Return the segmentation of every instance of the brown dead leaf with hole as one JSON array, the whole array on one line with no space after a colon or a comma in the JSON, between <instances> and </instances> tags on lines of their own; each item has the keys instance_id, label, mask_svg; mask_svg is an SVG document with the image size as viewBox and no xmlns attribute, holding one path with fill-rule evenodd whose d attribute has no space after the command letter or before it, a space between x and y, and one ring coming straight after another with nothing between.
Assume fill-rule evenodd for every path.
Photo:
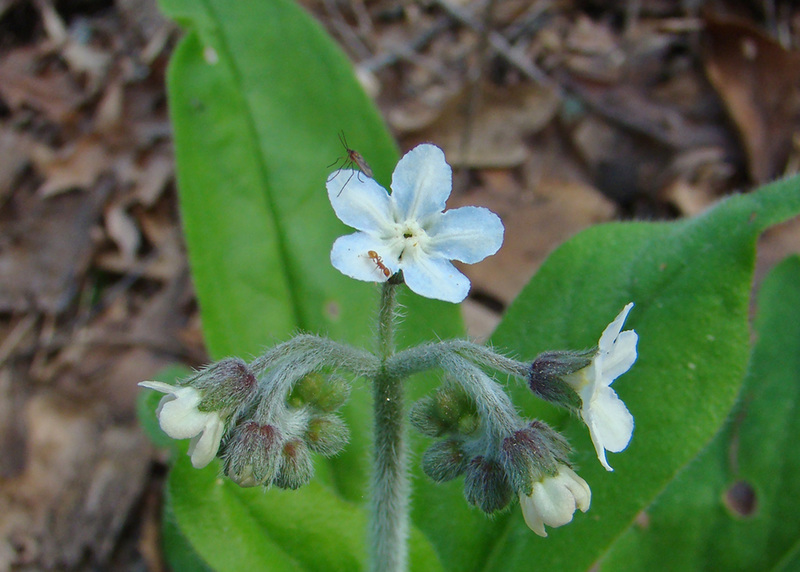
<instances>
[{"instance_id":1,"label":"brown dead leaf with hole","mask_svg":"<svg viewBox=\"0 0 800 572\"><path fill-rule=\"evenodd\" d=\"M724 103L739 132L742 144L747 154L749 175L757 183L764 183L782 174L791 146L792 135L799 125L800 102L798 88L800 77L800 54L789 51L747 21L736 18L708 15L706 21L704 40L704 62L708 77Z\"/></svg>"}]
</instances>

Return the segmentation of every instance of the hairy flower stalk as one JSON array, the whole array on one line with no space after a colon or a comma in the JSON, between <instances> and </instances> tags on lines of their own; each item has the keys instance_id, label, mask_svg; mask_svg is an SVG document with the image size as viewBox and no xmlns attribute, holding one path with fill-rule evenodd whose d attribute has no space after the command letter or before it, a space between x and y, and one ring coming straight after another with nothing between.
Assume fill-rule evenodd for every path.
<instances>
[{"instance_id":1,"label":"hairy flower stalk","mask_svg":"<svg viewBox=\"0 0 800 572\"><path fill-rule=\"evenodd\" d=\"M408 501L409 491L402 386L402 379L392 375L386 368L387 360L394 354L394 327L397 314L396 303L396 286L391 280L382 285L378 324L378 346L381 367L373 380L375 442L374 447L374 464L372 478L372 504L370 532L372 536L370 560L370 569L376 572L401 572L407 568Z\"/></svg>"}]
</instances>

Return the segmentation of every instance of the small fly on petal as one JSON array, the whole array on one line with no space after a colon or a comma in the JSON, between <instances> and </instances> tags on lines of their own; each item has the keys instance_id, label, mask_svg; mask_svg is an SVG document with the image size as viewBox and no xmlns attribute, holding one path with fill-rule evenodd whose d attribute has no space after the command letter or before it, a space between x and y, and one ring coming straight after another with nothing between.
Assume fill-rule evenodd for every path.
<instances>
[{"instance_id":1,"label":"small fly on petal","mask_svg":"<svg viewBox=\"0 0 800 572\"><path fill-rule=\"evenodd\" d=\"M367 254L370 259L374 262L379 270L383 273L385 277L389 278L392 273L390 269L384 264L382 259L375 250L369 250Z\"/></svg>"},{"instance_id":2,"label":"small fly on petal","mask_svg":"<svg viewBox=\"0 0 800 572\"><path fill-rule=\"evenodd\" d=\"M374 176L372 170L362 155L348 145L343 131L340 131L339 138L346 152L345 156L338 158L335 162L328 166L329 168L341 162L341 166L329 177L328 182L337 176L344 169L353 169L357 166L359 171L371 179ZM340 196L346 186L354 174L352 173L340 190L336 197Z\"/></svg>"}]
</instances>

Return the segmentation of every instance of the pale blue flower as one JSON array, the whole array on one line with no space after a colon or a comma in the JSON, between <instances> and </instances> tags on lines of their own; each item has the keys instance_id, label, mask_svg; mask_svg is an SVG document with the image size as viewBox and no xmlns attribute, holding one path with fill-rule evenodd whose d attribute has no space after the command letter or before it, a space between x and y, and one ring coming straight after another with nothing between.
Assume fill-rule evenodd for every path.
<instances>
[{"instance_id":1,"label":"pale blue flower","mask_svg":"<svg viewBox=\"0 0 800 572\"><path fill-rule=\"evenodd\" d=\"M330 257L333 266L347 276L364 281L383 282L399 271L403 271L404 280L411 290L422 296L457 303L465 299L471 283L450 261L455 260L466 263L475 263L497 252L503 242L504 226L497 215L482 207L465 207L444 211L446 201L452 190L452 172L440 148L424 143L409 151L398 163L393 174L390 194L373 180L356 171L343 170L328 180L327 186L329 198L336 214L344 223L360 231L335 240Z\"/></svg>"}]
</instances>

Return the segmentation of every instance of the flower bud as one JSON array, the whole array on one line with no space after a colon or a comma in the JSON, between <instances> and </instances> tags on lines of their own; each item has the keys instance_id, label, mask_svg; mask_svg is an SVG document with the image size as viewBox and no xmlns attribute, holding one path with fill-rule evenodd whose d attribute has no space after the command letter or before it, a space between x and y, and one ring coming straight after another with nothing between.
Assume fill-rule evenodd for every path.
<instances>
[{"instance_id":1,"label":"flower bud","mask_svg":"<svg viewBox=\"0 0 800 572\"><path fill-rule=\"evenodd\" d=\"M438 390L435 394L421 399L415 403L410 412L410 419L413 425L424 434L434 437L438 437L448 433L468 435L477 430L480 425L480 421L474 401L459 385L448 385Z\"/></svg>"},{"instance_id":2,"label":"flower bud","mask_svg":"<svg viewBox=\"0 0 800 572\"><path fill-rule=\"evenodd\" d=\"M492 513L507 506L513 495L512 489L502 465L494 460L485 459L482 455L471 460L466 470L465 485L465 496L467 501L487 513Z\"/></svg>"},{"instance_id":3,"label":"flower bud","mask_svg":"<svg viewBox=\"0 0 800 572\"><path fill-rule=\"evenodd\" d=\"M595 349L580 351L551 351L540 354L531 365L528 379L531 390L539 397L577 412L581 407L581 399L572 386L566 382L564 378L590 365L597 350Z\"/></svg>"},{"instance_id":4,"label":"flower bud","mask_svg":"<svg viewBox=\"0 0 800 572\"><path fill-rule=\"evenodd\" d=\"M281 460L278 472L273 482L276 486L286 489L297 489L311 481L313 474L313 465L307 446L303 440L299 439L291 439L284 443L281 453Z\"/></svg>"},{"instance_id":5,"label":"flower bud","mask_svg":"<svg viewBox=\"0 0 800 572\"><path fill-rule=\"evenodd\" d=\"M261 425L254 421L247 421L235 429L231 438L225 445L224 458L224 473L234 482L243 487L251 487L260 485L269 486L272 482L281 460L281 435L277 428L270 424Z\"/></svg>"},{"instance_id":6,"label":"flower bud","mask_svg":"<svg viewBox=\"0 0 800 572\"><path fill-rule=\"evenodd\" d=\"M321 454L327 457L337 454L347 443L349 439L349 431L343 420L335 414L328 414L313 417L309 422L305 435L305 440L310 450Z\"/></svg>"},{"instance_id":7,"label":"flower bud","mask_svg":"<svg viewBox=\"0 0 800 572\"><path fill-rule=\"evenodd\" d=\"M431 447L426 450L422 458L422 468L426 475L436 482L445 482L453 479L461 475L466 469L469 463L469 460L463 448L463 443L455 438L434 443Z\"/></svg>"},{"instance_id":8,"label":"flower bud","mask_svg":"<svg viewBox=\"0 0 800 572\"><path fill-rule=\"evenodd\" d=\"M229 412L239 407L255 394L257 380L245 362L238 358L225 358L201 370L182 384L193 387L201 391L203 396L200 406L200 411L216 411Z\"/></svg>"},{"instance_id":9,"label":"flower bud","mask_svg":"<svg viewBox=\"0 0 800 572\"><path fill-rule=\"evenodd\" d=\"M569 447L564 438L544 423L539 421L534 421L526 427L522 428L503 440L500 449L500 461L505 469L512 487L517 494L524 495L531 494L534 482L538 481L547 476L556 475L558 464L567 462L569 452Z\"/></svg>"},{"instance_id":10,"label":"flower bud","mask_svg":"<svg viewBox=\"0 0 800 572\"><path fill-rule=\"evenodd\" d=\"M287 400L290 405L297 408L307 404L312 406L323 412L332 412L339 408L347 399L349 395L349 386L343 378L333 375L324 375L318 372L312 372L301 379L295 384Z\"/></svg>"}]
</instances>

